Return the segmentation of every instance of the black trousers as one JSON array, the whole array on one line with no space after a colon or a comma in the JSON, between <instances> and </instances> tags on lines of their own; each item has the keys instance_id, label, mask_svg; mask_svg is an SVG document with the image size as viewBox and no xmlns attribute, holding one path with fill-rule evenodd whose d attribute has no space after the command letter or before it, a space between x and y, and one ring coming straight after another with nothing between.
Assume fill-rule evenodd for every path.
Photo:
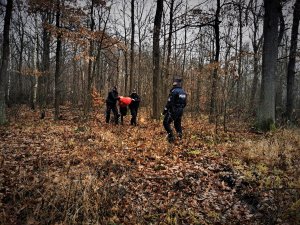
<instances>
[{"instance_id":1,"label":"black trousers","mask_svg":"<svg viewBox=\"0 0 300 225\"><path fill-rule=\"evenodd\" d=\"M137 121L138 107L132 107L130 108L131 116L131 125L137 125Z\"/></svg>"},{"instance_id":2,"label":"black trousers","mask_svg":"<svg viewBox=\"0 0 300 225\"><path fill-rule=\"evenodd\" d=\"M181 122L183 113L183 109L181 108L177 108L179 109L175 109L173 113L169 112L166 113L163 121L163 125L165 129L170 136L173 136L173 132L170 125L171 125L172 122L174 122L174 125L175 129L179 136L183 135L182 134L182 129Z\"/></svg>"},{"instance_id":3,"label":"black trousers","mask_svg":"<svg viewBox=\"0 0 300 225\"><path fill-rule=\"evenodd\" d=\"M127 115L127 106L123 107L120 106L121 121L121 124L123 124L123 117Z\"/></svg>"},{"instance_id":4,"label":"black trousers","mask_svg":"<svg viewBox=\"0 0 300 225\"><path fill-rule=\"evenodd\" d=\"M106 110L106 123L109 123L110 121L110 115L111 111L113 112L114 116L115 125L116 124L118 124L118 112L116 104L111 104L107 103L106 106L107 107Z\"/></svg>"}]
</instances>

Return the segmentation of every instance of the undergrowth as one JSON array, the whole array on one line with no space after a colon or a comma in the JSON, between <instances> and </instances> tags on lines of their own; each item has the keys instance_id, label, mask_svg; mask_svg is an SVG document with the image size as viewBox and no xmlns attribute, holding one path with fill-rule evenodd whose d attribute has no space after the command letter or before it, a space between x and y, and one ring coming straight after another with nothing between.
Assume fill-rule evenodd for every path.
<instances>
[{"instance_id":1,"label":"undergrowth","mask_svg":"<svg viewBox=\"0 0 300 225\"><path fill-rule=\"evenodd\" d=\"M175 144L169 144L165 138L165 133L160 122L150 120L144 113L140 114L139 127L128 126L130 117L125 117L125 125L104 124L103 114L97 113L88 121L82 121L65 109L65 120L53 121L50 116L38 121L36 114L25 110L7 126L0 128L1 141L0 146L0 195L1 199L0 224L170 224L300 224L300 183L299 152L300 140L299 129L278 129L270 133L258 134L249 132L247 124L228 124L229 130L225 132L208 123L205 116L198 119L183 117L184 135L182 140L176 140Z\"/></svg>"}]
</instances>

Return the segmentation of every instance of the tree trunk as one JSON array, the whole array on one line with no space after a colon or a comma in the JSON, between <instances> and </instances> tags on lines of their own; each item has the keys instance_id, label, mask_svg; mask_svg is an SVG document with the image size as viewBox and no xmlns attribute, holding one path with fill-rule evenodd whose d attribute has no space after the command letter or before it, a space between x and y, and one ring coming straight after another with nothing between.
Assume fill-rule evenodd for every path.
<instances>
[{"instance_id":1,"label":"tree trunk","mask_svg":"<svg viewBox=\"0 0 300 225\"><path fill-rule=\"evenodd\" d=\"M216 107L217 86L218 71L218 67L217 64L219 63L220 45L220 36L219 23L220 23L219 19L221 6L220 5L220 0L217 0L217 7L215 15L214 27L215 37L215 45L216 43L215 55L214 59L215 67L212 74L212 85L211 92L210 107L209 120L210 122L214 122L215 121Z\"/></svg>"},{"instance_id":2,"label":"tree trunk","mask_svg":"<svg viewBox=\"0 0 300 225\"><path fill-rule=\"evenodd\" d=\"M77 70L77 61L75 59L77 52L78 47L79 46L75 45L73 50L74 54L72 62L73 72L73 74L72 79L73 77L72 84L72 103L74 109L76 107L78 103L79 89L79 72Z\"/></svg>"},{"instance_id":3,"label":"tree trunk","mask_svg":"<svg viewBox=\"0 0 300 225\"><path fill-rule=\"evenodd\" d=\"M254 114L255 113L256 103L257 89L259 78L259 51L261 46L262 36L258 39L257 34L258 36L259 26L259 20L260 16L258 15L257 14L257 10L258 4L256 0L255 3L254 7L251 12L253 17L253 37L252 41L253 51L254 52L253 57L253 78L251 88L250 98L249 111L250 112Z\"/></svg>"},{"instance_id":4,"label":"tree trunk","mask_svg":"<svg viewBox=\"0 0 300 225\"><path fill-rule=\"evenodd\" d=\"M43 118L45 117L45 110L47 102L46 103L48 91L47 86L47 81L49 80L50 72L50 34L48 30L44 26L43 30L42 39L43 43L42 56L42 64L41 69L42 75L40 76L38 81L39 85L39 94L38 94L40 109L40 117ZM46 24L49 20L50 14L48 11L46 14L42 16L42 22Z\"/></svg>"},{"instance_id":5,"label":"tree trunk","mask_svg":"<svg viewBox=\"0 0 300 225\"><path fill-rule=\"evenodd\" d=\"M276 86L275 105L275 116L276 120L281 119L283 111L282 112L283 106L283 101L282 97L283 93L283 74L285 74L286 68L283 66L281 65L286 65L285 60L279 60L277 61L276 80ZM282 10L282 6L280 9L280 17L279 15L280 21L280 26L278 38L278 51L279 53L282 48L282 54L286 54L284 52L284 44L281 44L285 31L285 24L283 15Z\"/></svg>"},{"instance_id":6,"label":"tree trunk","mask_svg":"<svg viewBox=\"0 0 300 225\"><path fill-rule=\"evenodd\" d=\"M243 30L242 11L242 2L243 1L239 0L238 6L239 16L239 44L238 63L238 77L237 84L236 103L237 107L240 111L242 104L241 106L242 100L242 83L243 79L242 68L242 60L243 54L242 50L243 40Z\"/></svg>"},{"instance_id":7,"label":"tree trunk","mask_svg":"<svg viewBox=\"0 0 300 225\"><path fill-rule=\"evenodd\" d=\"M295 67L297 48L297 44L298 32L300 16L300 0L296 0L294 7L293 18L293 23L292 27L291 40L289 58L287 74L287 94L286 111L286 115L288 120L292 120L294 105L294 101L295 97L294 93L295 75Z\"/></svg>"},{"instance_id":8,"label":"tree trunk","mask_svg":"<svg viewBox=\"0 0 300 225\"><path fill-rule=\"evenodd\" d=\"M181 74L182 78L184 75L186 60L187 48L186 50L187 46L187 27L185 27L184 32L184 41L183 46L184 46L183 50L184 48L183 53L183 59L182 66ZM187 23L187 19L186 16L188 12L187 5L186 6L185 21L185 23Z\"/></svg>"},{"instance_id":9,"label":"tree trunk","mask_svg":"<svg viewBox=\"0 0 300 225\"><path fill-rule=\"evenodd\" d=\"M23 26L19 29L21 29L20 40L20 50L19 55L18 72L18 95L17 100L19 101L23 101L23 95L22 74L23 59L24 45L24 35L25 31Z\"/></svg>"},{"instance_id":10,"label":"tree trunk","mask_svg":"<svg viewBox=\"0 0 300 225\"><path fill-rule=\"evenodd\" d=\"M128 80L129 76L128 69L128 59L129 57L128 50L126 49L123 50L124 58L124 67L125 71L124 80L124 85L125 93L128 93ZM128 41L126 25L127 25L126 16L127 9L126 0L121 1L123 2L122 12L123 14L123 19L124 37L124 42L125 46L128 46Z\"/></svg>"},{"instance_id":11,"label":"tree trunk","mask_svg":"<svg viewBox=\"0 0 300 225\"><path fill-rule=\"evenodd\" d=\"M37 99L38 89L38 69L39 71L38 64L38 47L39 43L38 42L37 19L36 17L34 18L35 24L35 36L34 41L33 58L33 76L32 81L33 79L32 90L32 99L31 106L32 110L35 110L36 108Z\"/></svg>"},{"instance_id":12,"label":"tree trunk","mask_svg":"<svg viewBox=\"0 0 300 225\"><path fill-rule=\"evenodd\" d=\"M12 14L13 4L13 0L7 0L6 10L5 14L4 23L3 36L2 57L0 71L0 125L4 125L7 121L6 117L5 88L6 84L5 84L7 73L8 65L10 50L9 43L10 45L9 36L10 26Z\"/></svg>"},{"instance_id":13,"label":"tree trunk","mask_svg":"<svg viewBox=\"0 0 300 225\"><path fill-rule=\"evenodd\" d=\"M250 102L250 109L253 113L253 111L255 104L255 98L257 90L259 74L259 59L258 48L257 44L255 43L253 47L254 51L253 58L253 71L254 75L251 87ZM256 40L254 41L256 42Z\"/></svg>"},{"instance_id":14,"label":"tree trunk","mask_svg":"<svg viewBox=\"0 0 300 225\"><path fill-rule=\"evenodd\" d=\"M89 111L91 110L92 104L92 90L93 76L92 72L93 60L94 53L93 55L94 49L94 41L92 36L91 39L89 42L89 60L88 65L87 84L87 91L85 96L84 111L84 115L87 116L88 116ZM92 0L91 4L90 13L90 30L93 34L94 30L95 23L94 20L94 15L93 17L94 11L94 0Z\"/></svg>"},{"instance_id":15,"label":"tree trunk","mask_svg":"<svg viewBox=\"0 0 300 225\"><path fill-rule=\"evenodd\" d=\"M133 86L134 74L134 47L135 29L134 10L134 0L131 0L131 43L130 60L130 76L129 91L132 91L134 84Z\"/></svg>"},{"instance_id":16,"label":"tree trunk","mask_svg":"<svg viewBox=\"0 0 300 225\"><path fill-rule=\"evenodd\" d=\"M264 4L265 10L263 32L264 36L264 40L262 62L262 80L260 98L259 107L257 116L258 128L266 131L271 129L274 127L275 119L275 96L276 74L276 65L278 53L278 27L280 7L280 0L264 0Z\"/></svg>"},{"instance_id":17,"label":"tree trunk","mask_svg":"<svg viewBox=\"0 0 300 225\"><path fill-rule=\"evenodd\" d=\"M171 0L170 5L170 9L169 24L170 22L168 34L167 49L167 56L165 70L165 85L163 93L164 96L167 96L167 90L168 90L167 86L169 83L167 82L170 82L170 65L172 41L173 22L174 6L174 1L176 0Z\"/></svg>"},{"instance_id":18,"label":"tree trunk","mask_svg":"<svg viewBox=\"0 0 300 225\"><path fill-rule=\"evenodd\" d=\"M160 72L160 50L159 41L160 37L161 23L163 8L163 0L157 0L157 5L154 23L153 42L153 93L153 118L158 120L160 115L159 110L159 95L158 95L160 88L160 78L159 80Z\"/></svg>"},{"instance_id":19,"label":"tree trunk","mask_svg":"<svg viewBox=\"0 0 300 225\"><path fill-rule=\"evenodd\" d=\"M61 65L60 64L61 56L62 44L61 35L59 31L60 25L60 13L61 15L60 8L60 0L57 0L57 4L56 21L56 29L58 29L57 41L56 52L56 62L54 82L55 87L55 94L54 105L55 111L54 118L55 120L59 119L60 113L60 106L59 108L60 102L60 92L61 94L60 85L60 69Z\"/></svg>"}]
</instances>

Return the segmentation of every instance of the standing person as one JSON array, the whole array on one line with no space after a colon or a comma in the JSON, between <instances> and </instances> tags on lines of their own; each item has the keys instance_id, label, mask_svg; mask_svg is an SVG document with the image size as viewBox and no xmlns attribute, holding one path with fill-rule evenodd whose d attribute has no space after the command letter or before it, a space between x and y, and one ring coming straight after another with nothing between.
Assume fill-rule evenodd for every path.
<instances>
[{"instance_id":1,"label":"standing person","mask_svg":"<svg viewBox=\"0 0 300 225\"><path fill-rule=\"evenodd\" d=\"M140 98L138 94L137 95L135 88L130 95L130 96L132 100L131 105L130 103L129 107L131 114L132 118L131 116L131 125L135 125L136 127L137 123L137 118L138 110L140 102Z\"/></svg>"},{"instance_id":2,"label":"standing person","mask_svg":"<svg viewBox=\"0 0 300 225\"><path fill-rule=\"evenodd\" d=\"M170 143L174 142L175 138L172 130L170 126L170 125L174 120L174 126L176 131L179 138L182 138L182 132L181 121L183 114L184 109L186 105L187 97L186 92L182 89L181 85L181 81L180 79L176 79L173 83L173 87L170 91L170 92L167 103L164 109L163 114L164 116L163 125L168 134L167 138Z\"/></svg>"},{"instance_id":3,"label":"standing person","mask_svg":"<svg viewBox=\"0 0 300 225\"><path fill-rule=\"evenodd\" d=\"M113 87L111 91L108 94L108 96L106 100L106 123L109 123L110 121L110 115L111 111L113 112L114 116L115 124L118 124L118 116L119 118L117 106L116 104L119 99L117 88L118 87Z\"/></svg>"},{"instance_id":4,"label":"standing person","mask_svg":"<svg viewBox=\"0 0 300 225\"><path fill-rule=\"evenodd\" d=\"M127 108L129 104L133 101L132 100L130 97L126 97L120 96L119 103L119 108L121 116L121 123L123 126L123 120L124 116L128 115L127 114L128 108Z\"/></svg>"}]
</instances>

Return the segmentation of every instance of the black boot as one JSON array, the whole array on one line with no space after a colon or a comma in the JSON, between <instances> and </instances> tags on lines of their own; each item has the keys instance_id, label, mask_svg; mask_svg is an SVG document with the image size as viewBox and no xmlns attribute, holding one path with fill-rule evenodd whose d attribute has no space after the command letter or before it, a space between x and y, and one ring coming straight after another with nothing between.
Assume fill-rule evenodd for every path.
<instances>
[{"instance_id":1,"label":"black boot","mask_svg":"<svg viewBox=\"0 0 300 225\"><path fill-rule=\"evenodd\" d=\"M182 139L182 133L179 133L177 134L179 139Z\"/></svg>"},{"instance_id":2,"label":"black boot","mask_svg":"<svg viewBox=\"0 0 300 225\"><path fill-rule=\"evenodd\" d=\"M168 133L167 139L169 143L173 143L175 140L175 138L173 134L172 133Z\"/></svg>"}]
</instances>

